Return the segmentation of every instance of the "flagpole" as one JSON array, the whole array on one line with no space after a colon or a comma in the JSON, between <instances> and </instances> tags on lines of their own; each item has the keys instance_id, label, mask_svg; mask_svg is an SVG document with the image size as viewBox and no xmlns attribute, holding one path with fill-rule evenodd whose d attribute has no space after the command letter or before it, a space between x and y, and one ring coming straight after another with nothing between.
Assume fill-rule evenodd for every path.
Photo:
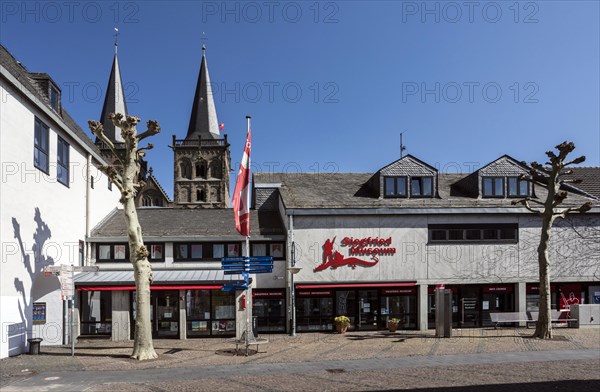
<instances>
[{"instance_id":1,"label":"flagpole","mask_svg":"<svg viewBox=\"0 0 600 392\"><path fill-rule=\"evenodd\" d=\"M251 289L250 284L248 284L246 290L246 334L245 333L246 355L248 352L250 328L251 324L250 323ZM246 247L246 251L247 263L249 263L250 251L250 242L249 229L245 239ZM248 221L249 219L249 208L250 194L249 190L246 194L246 206L248 206ZM247 168L248 183L249 185L250 173L250 153L248 156L248 164ZM251 117L248 115L246 116L247 122L247 133L251 132L250 131L250 121ZM252 332L253 336L254 336L253 330Z\"/></svg>"}]
</instances>

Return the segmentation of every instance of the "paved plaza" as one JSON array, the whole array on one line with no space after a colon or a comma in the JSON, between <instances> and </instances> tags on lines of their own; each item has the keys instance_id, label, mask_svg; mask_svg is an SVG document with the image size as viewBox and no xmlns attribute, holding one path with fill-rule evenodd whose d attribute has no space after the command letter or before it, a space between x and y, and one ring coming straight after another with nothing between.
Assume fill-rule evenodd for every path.
<instances>
[{"instance_id":1,"label":"paved plaza","mask_svg":"<svg viewBox=\"0 0 600 392\"><path fill-rule=\"evenodd\" d=\"M252 349L249 356L236 355L235 346L222 339L156 340L155 345L159 359L140 362L128 359L132 343L121 343L104 340L78 341L75 357L70 357L70 348L43 346L39 356L23 355L2 360L2 391L81 391L100 392L112 387L122 391L142 392L207 390L212 391L246 390L253 391L320 391L397 390L416 389L426 391L518 391L557 390L591 391L600 389L600 329L577 329L557 328L553 341L542 341L530 338L532 329L495 329L454 330L451 339L437 339L432 332L350 332L344 335L323 333L300 334L295 337L284 335L260 335L269 339L269 344L261 346L258 354Z\"/></svg>"}]
</instances>

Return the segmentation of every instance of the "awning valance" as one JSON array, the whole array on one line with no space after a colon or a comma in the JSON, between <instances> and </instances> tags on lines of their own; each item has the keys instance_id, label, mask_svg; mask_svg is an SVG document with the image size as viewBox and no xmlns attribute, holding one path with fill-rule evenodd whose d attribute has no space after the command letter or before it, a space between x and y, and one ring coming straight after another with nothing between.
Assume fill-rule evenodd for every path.
<instances>
[{"instance_id":1,"label":"awning valance","mask_svg":"<svg viewBox=\"0 0 600 392\"><path fill-rule=\"evenodd\" d=\"M389 282L387 283L328 283L318 284L314 283L308 284L300 284L296 285L296 289L314 289L337 288L369 288L392 287L411 287L416 286L416 282Z\"/></svg>"}]
</instances>

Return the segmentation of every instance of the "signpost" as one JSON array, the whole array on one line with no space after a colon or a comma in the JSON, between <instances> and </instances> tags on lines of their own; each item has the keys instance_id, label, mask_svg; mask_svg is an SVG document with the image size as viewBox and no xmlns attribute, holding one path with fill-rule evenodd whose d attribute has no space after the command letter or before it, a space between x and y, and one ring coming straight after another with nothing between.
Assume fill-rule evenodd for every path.
<instances>
[{"instance_id":1,"label":"signpost","mask_svg":"<svg viewBox=\"0 0 600 392\"><path fill-rule=\"evenodd\" d=\"M61 287L61 292L62 300L65 301L65 310L64 331L65 343L68 343L67 334L67 324L69 326L71 345L71 355L74 356L75 346L75 329L74 306L75 302L74 295L75 291L74 284L74 272L95 272L99 271L99 267L95 266L75 266L67 264L60 264L62 265L48 266L43 269L44 276L48 276L52 275L59 276ZM69 305L70 300L70 323L69 320L69 313L68 311Z\"/></svg>"},{"instance_id":2,"label":"signpost","mask_svg":"<svg viewBox=\"0 0 600 392\"><path fill-rule=\"evenodd\" d=\"M249 313L250 290L249 292L251 281L248 274L271 273L273 269L273 258L270 256L258 256L254 257L244 256L239 257L226 257L222 258L222 269L225 275L241 274L244 278L244 282L233 283L224 285L222 290L227 291L246 289L246 313ZM248 355L248 345L257 343L253 333L252 336L254 342L250 341L251 326L248 317L246 317L246 326L245 337L246 355Z\"/></svg>"}]
</instances>

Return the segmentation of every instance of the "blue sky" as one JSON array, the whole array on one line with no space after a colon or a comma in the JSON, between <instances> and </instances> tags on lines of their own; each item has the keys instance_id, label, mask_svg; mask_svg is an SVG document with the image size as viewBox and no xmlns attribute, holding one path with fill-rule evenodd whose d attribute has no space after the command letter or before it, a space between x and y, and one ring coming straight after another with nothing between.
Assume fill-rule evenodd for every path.
<instances>
[{"instance_id":1,"label":"blue sky","mask_svg":"<svg viewBox=\"0 0 600 392\"><path fill-rule=\"evenodd\" d=\"M599 1L525 1L423 2L311 1L235 2L210 1L38 2L2 1L0 40L31 72L48 72L62 89L64 106L85 130L88 119L99 119L113 54L113 27L119 27L119 58L130 114L159 121L163 132L152 140L156 148L148 154L151 167L170 196L173 192L173 152L168 148L173 134L185 138L201 56L202 32L206 33L207 56L219 122L224 122L231 143L232 167L237 170L244 142L246 114L253 116L253 171L371 172L399 158L399 132L404 132L406 151L446 172L468 172L505 154L527 161L544 161L544 152L566 139L577 143L576 153L589 157L585 165L600 165Z\"/></svg>"}]
</instances>

